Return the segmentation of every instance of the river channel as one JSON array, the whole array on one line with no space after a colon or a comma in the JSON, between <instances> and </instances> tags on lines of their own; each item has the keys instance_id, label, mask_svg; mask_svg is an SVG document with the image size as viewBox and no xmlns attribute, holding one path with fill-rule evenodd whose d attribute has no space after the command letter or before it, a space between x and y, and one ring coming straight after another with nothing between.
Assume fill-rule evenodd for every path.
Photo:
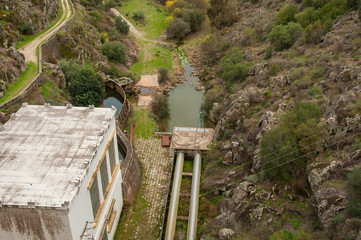
<instances>
[{"instance_id":1,"label":"river channel","mask_svg":"<svg viewBox=\"0 0 361 240\"><path fill-rule=\"evenodd\" d=\"M175 88L169 92L169 104L170 114L168 122L168 131L172 132L174 127L199 127L203 125L203 121L200 117L200 111L201 105L203 100L204 90L200 91L195 90L195 86L200 86L197 80L199 78L191 73L197 70L190 65L185 57L182 57L182 63L185 70L184 74L182 76L185 80L183 84L177 84Z\"/></svg>"}]
</instances>

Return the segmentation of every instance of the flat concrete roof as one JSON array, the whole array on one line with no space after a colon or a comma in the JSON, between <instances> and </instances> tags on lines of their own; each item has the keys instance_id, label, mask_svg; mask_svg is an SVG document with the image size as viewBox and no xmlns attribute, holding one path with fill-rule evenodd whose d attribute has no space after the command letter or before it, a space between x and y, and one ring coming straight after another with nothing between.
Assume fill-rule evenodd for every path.
<instances>
[{"instance_id":1,"label":"flat concrete roof","mask_svg":"<svg viewBox=\"0 0 361 240\"><path fill-rule=\"evenodd\" d=\"M159 88L158 77L157 75L143 75L142 74L141 79L136 85L137 87L150 88Z\"/></svg>"},{"instance_id":2,"label":"flat concrete roof","mask_svg":"<svg viewBox=\"0 0 361 240\"><path fill-rule=\"evenodd\" d=\"M172 140L170 148L173 149L189 151L206 151L211 150L207 147L212 143L212 141L214 134L214 129L208 128L200 128L174 127L172 135Z\"/></svg>"},{"instance_id":3,"label":"flat concrete roof","mask_svg":"<svg viewBox=\"0 0 361 240\"><path fill-rule=\"evenodd\" d=\"M99 146L103 137L100 130L107 131L115 114L115 108L103 108L60 106L37 106L24 104L17 113L12 115L11 119L0 128L0 205L12 205L50 207L63 207L72 201L78 189L77 178L81 182L86 173L87 165L85 159L91 160L95 155L97 147L92 144Z\"/></svg>"}]
</instances>

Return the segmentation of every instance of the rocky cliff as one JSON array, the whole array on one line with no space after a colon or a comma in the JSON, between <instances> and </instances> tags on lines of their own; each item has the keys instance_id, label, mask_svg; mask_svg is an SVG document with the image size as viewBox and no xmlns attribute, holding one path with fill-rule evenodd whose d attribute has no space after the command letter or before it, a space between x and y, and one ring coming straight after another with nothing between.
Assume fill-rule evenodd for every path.
<instances>
[{"instance_id":1,"label":"rocky cliff","mask_svg":"<svg viewBox=\"0 0 361 240\"><path fill-rule=\"evenodd\" d=\"M296 4L296 11L302 12L307 3L275 1L246 1L237 4L239 21L230 27L219 30L217 35L208 37L202 45L203 75L204 83L208 88L205 98L204 108L210 118L216 120L215 128L216 132L214 149L206 158L205 174L203 178L203 188L206 193L200 208L213 209L215 217L205 217L201 233L202 237L225 239L361 239L361 220L353 216L347 206L351 197L348 187L347 175L361 165L360 145L361 123L360 119L361 99L360 31L361 25L357 12L352 10L344 11L342 15L336 18L330 30L322 36L318 43L306 43L306 32L292 46L282 51L275 51L267 37L273 26L274 18L283 6ZM285 123L285 115L290 114L298 102L306 102L318 105L322 112L317 124L323 132L306 133L305 126L303 133L307 138L295 141L298 146L311 137L318 136L317 140L310 139L310 146L304 146L298 158L303 158L305 164L293 169L292 177L275 176L267 178L267 172L276 168L284 168L288 160L296 162L296 158L287 158L292 152L281 155L278 159L286 159L280 164L271 168L264 164L265 154L262 155L262 142L273 129L280 129ZM218 95L212 89L225 89L226 94ZM229 85L229 79L238 74L239 77ZM219 229L210 233L206 231L215 227ZM248 66L247 73L242 75L242 71ZM278 147L271 154L281 151ZM206 198L214 199L215 205ZM304 150L308 147L313 150Z\"/></svg>"},{"instance_id":2,"label":"rocky cliff","mask_svg":"<svg viewBox=\"0 0 361 240\"><path fill-rule=\"evenodd\" d=\"M58 0L19 0L15 1L9 0L0 0L0 18L1 22L0 29L0 47L8 48L11 46L15 46L17 42L22 40L24 35L29 35L34 34L41 31L49 26L51 21L57 17L58 11Z\"/></svg>"}]
</instances>

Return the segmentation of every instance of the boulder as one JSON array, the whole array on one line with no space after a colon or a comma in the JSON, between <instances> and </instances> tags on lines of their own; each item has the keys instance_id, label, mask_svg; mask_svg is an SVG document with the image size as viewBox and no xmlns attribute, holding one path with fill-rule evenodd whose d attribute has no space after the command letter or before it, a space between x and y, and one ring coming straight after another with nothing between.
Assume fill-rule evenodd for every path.
<instances>
[{"instance_id":1,"label":"boulder","mask_svg":"<svg viewBox=\"0 0 361 240\"><path fill-rule=\"evenodd\" d=\"M232 229L224 228L222 229L218 232L218 236L220 240L224 240L231 239L234 235L235 232Z\"/></svg>"}]
</instances>

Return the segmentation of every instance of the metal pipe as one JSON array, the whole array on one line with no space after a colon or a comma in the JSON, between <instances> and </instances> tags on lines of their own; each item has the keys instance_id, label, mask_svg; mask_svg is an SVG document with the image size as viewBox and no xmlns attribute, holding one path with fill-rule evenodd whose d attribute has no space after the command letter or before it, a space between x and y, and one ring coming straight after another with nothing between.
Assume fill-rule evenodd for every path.
<instances>
[{"instance_id":1,"label":"metal pipe","mask_svg":"<svg viewBox=\"0 0 361 240\"><path fill-rule=\"evenodd\" d=\"M176 164L173 181L173 185L172 189L171 198L169 206L168 218L167 223L165 237L166 240L173 240L175 234L176 222L178 207L180 191L182 174L183 168L184 159L184 155L181 151L177 156Z\"/></svg>"},{"instance_id":2,"label":"metal pipe","mask_svg":"<svg viewBox=\"0 0 361 240\"><path fill-rule=\"evenodd\" d=\"M192 185L191 193L190 208L187 235L187 240L192 240L196 239L196 235L197 223L198 216L199 194L200 181L201 165L201 157L199 153L196 153L194 160L193 166Z\"/></svg>"}]
</instances>

